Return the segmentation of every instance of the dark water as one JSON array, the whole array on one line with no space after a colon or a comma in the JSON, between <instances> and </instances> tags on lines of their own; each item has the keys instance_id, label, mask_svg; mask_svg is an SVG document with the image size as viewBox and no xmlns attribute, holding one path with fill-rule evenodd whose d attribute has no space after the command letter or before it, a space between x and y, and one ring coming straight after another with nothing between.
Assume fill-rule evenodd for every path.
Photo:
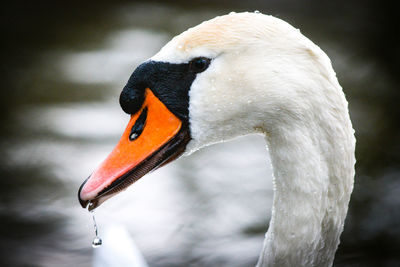
<instances>
[{"instance_id":1,"label":"dark water","mask_svg":"<svg viewBox=\"0 0 400 267\"><path fill-rule=\"evenodd\" d=\"M288 1L195 1L188 6L175 0L169 3L117 2L112 5L104 2L57 4L45 1L32 3L15 2L3 8L1 16L3 37L0 102L1 133L0 148L0 266L91 266L93 227L90 214L81 209L76 198L77 187L111 149L118 139L128 119L117 106L119 92L135 66L155 53L174 35L206 19L232 11L257 10L287 20L322 48L330 57L348 99L357 138L357 170L356 183L345 228L334 266L400 266L400 110L398 106L400 98L398 69L399 49L394 28L394 10L378 2ZM111 225L121 225L127 229L151 266L251 266L255 264L269 220L272 197L270 167L261 137L251 136L211 147L176 162L149 175L123 194L103 205L95 214L101 232Z\"/></svg>"}]
</instances>

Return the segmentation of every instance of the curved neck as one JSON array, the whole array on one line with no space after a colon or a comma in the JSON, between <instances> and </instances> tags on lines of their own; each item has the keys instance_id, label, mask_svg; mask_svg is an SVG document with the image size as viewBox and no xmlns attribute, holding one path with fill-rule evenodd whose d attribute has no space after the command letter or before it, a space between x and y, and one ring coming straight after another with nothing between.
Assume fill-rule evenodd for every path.
<instances>
[{"instance_id":1,"label":"curved neck","mask_svg":"<svg viewBox=\"0 0 400 267\"><path fill-rule=\"evenodd\" d=\"M354 168L354 151L355 141L353 131L346 107L335 119L336 121L329 120L322 114L318 114L318 118L313 118L291 127L287 126L280 127L278 132L270 134L266 138L274 171L274 196L271 220L259 261L257 266L331 266L339 243L339 238L342 231L353 186Z\"/></svg>"}]
</instances>

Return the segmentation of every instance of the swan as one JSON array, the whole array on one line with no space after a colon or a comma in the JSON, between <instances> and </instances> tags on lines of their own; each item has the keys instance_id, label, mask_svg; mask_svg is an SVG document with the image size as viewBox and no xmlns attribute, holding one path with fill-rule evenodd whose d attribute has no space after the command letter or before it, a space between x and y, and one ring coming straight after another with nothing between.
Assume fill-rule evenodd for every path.
<instances>
[{"instance_id":1,"label":"swan","mask_svg":"<svg viewBox=\"0 0 400 267\"><path fill-rule=\"evenodd\" d=\"M258 13L243 12L219 16L189 29L172 39L159 52L136 68L120 94L120 106L131 118L118 144L110 154L81 186L78 193L81 206L92 210L148 173L182 155L188 155L203 147L247 134L264 134L273 169L273 204L271 218L257 266L332 266L343 227L353 186L355 170L355 137L348 110L348 103L327 55L316 45L288 23L275 17Z\"/></svg>"}]
</instances>

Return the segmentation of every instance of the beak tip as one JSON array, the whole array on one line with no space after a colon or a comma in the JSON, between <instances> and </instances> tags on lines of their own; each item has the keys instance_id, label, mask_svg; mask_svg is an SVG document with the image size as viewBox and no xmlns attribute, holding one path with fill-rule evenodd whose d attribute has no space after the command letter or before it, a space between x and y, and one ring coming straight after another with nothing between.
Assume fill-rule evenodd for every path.
<instances>
[{"instance_id":1,"label":"beak tip","mask_svg":"<svg viewBox=\"0 0 400 267\"><path fill-rule=\"evenodd\" d=\"M88 207L89 201L90 200L83 200L81 197L81 193L82 189L86 183L89 178L87 178L82 184L79 189L78 192L78 196L79 202L82 207L82 208L86 209L87 205Z\"/></svg>"},{"instance_id":2,"label":"beak tip","mask_svg":"<svg viewBox=\"0 0 400 267\"><path fill-rule=\"evenodd\" d=\"M81 200L83 199L79 198L80 206L81 204L82 208L86 209L88 205L89 201Z\"/></svg>"},{"instance_id":3,"label":"beak tip","mask_svg":"<svg viewBox=\"0 0 400 267\"><path fill-rule=\"evenodd\" d=\"M90 175L82 184L79 189L78 192L78 199L80 204L84 209L88 209L88 211L92 211L96 208L102 203L101 199L96 198L89 200L91 199L86 200L81 198L82 193L82 190L84 186L87 182L90 177Z\"/></svg>"}]
</instances>

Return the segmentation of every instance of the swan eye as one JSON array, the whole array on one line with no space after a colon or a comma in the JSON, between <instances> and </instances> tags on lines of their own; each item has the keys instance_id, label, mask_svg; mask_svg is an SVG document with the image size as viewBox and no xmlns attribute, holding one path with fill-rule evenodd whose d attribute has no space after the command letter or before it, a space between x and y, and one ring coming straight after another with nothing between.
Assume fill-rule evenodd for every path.
<instances>
[{"instance_id":1,"label":"swan eye","mask_svg":"<svg viewBox=\"0 0 400 267\"><path fill-rule=\"evenodd\" d=\"M192 71L196 73L198 73L202 72L207 69L209 65L211 60L207 58L203 57L199 57L194 59L189 62L189 66Z\"/></svg>"}]
</instances>

